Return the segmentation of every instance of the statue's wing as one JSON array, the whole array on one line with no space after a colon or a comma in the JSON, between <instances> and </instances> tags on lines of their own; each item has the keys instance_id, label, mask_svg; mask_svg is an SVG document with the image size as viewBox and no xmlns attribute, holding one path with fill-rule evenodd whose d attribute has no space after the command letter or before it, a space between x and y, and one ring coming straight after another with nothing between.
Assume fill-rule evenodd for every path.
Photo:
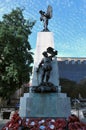
<instances>
[{"instance_id":1,"label":"statue's wing","mask_svg":"<svg viewBox=\"0 0 86 130\"><path fill-rule=\"evenodd\" d=\"M47 11L47 15L49 19L52 17L52 13L53 9L52 11L52 6L48 5Z\"/></svg>"}]
</instances>

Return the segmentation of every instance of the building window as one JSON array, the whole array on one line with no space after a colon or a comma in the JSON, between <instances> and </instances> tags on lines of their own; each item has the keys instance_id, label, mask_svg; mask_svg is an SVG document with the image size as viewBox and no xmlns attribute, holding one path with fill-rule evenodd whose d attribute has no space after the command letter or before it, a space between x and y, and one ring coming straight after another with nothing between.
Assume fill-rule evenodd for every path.
<instances>
[{"instance_id":1,"label":"building window","mask_svg":"<svg viewBox=\"0 0 86 130\"><path fill-rule=\"evenodd\" d=\"M79 60L76 62L79 64L81 64L81 61Z\"/></svg>"},{"instance_id":2,"label":"building window","mask_svg":"<svg viewBox=\"0 0 86 130\"><path fill-rule=\"evenodd\" d=\"M86 60L85 59L82 63L86 64Z\"/></svg>"},{"instance_id":3,"label":"building window","mask_svg":"<svg viewBox=\"0 0 86 130\"><path fill-rule=\"evenodd\" d=\"M67 60L66 59L65 64L69 64L69 61Z\"/></svg>"},{"instance_id":4,"label":"building window","mask_svg":"<svg viewBox=\"0 0 86 130\"><path fill-rule=\"evenodd\" d=\"M71 64L75 64L75 61L73 60L70 61Z\"/></svg>"}]
</instances>

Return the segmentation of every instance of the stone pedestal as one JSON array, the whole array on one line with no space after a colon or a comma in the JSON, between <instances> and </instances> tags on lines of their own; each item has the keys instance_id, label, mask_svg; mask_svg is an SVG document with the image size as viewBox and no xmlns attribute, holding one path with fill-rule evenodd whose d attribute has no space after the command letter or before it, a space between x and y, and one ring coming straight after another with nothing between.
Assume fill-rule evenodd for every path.
<instances>
[{"instance_id":1,"label":"stone pedestal","mask_svg":"<svg viewBox=\"0 0 86 130\"><path fill-rule=\"evenodd\" d=\"M20 116L23 117L56 117L69 118L67 117L71 114L70 111L71 107L70 109L70 98L67 97L66 94L60 93L30 93L25 95L23 96L25 97L21 98L20 103L21 104L20 107Z\"/></svg>"}]
</instances>

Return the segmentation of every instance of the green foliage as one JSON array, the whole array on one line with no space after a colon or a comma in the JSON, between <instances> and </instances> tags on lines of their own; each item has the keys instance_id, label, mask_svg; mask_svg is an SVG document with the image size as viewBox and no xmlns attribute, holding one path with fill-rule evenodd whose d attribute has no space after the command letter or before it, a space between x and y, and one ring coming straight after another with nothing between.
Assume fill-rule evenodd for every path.
<instances>
[{"instance_id":1,"label":"green foliage","mask_svg":"<svg viewBox=\"0 0 86 130\"><path fill-rule=\"evenodd\" d=\"M66 79L60 79L60 83L62 87L62 92L65 93L66 92L69 97L72 97L72 92L75 88L76 82Z\"/></svg>"},{"instance_id":2,"label":"green foliage","mask_svg":"<svg viewBox=\"0 0 86 130\"><path fill-rule=\"evenodd\" d=\"M28 40L29 38L30 33L31 35L31 30L35 23L35 21L26 20L23 15L23 10L19 8L14 9L16 10L11 10L13 11L9 14L3 16L3 21L0 22L0 96L4 98L6 98L10 96L10 94L14 93L15 90L21 86L24 82L28 82L30 79L30 77L32 69L31 64L33 61L32 55L31 48L30 44Z\"/></svg>"},{"instance_id":3,"label":"green foliage","mask_svg":"<svg viewBox=\"0 0 86 130\"><path fill-rule=\"evenodd\" d=\"M67 93L68 96L74 99L75 98L79 98L79 94L82 94L80 95L84 98L86 98L86 82L85 82L82 84L78 84L74 81L72 81L68 79L60 79L60 84L62 87L62 91L63 93Z\"/></svg>"},{"instance_id":4,"label":"green foliage","mask_svg":"<svg viewBox=\"0 0 86 130\"><path fill-rule=\"evenodd\" d=\"M79 94L83 97L81 98L86 98L86 84L77 84L75 88L75 92L74 90L72 94L75 99L77 97L78 99L79 95Z\"/></svg>"}]
</instances>

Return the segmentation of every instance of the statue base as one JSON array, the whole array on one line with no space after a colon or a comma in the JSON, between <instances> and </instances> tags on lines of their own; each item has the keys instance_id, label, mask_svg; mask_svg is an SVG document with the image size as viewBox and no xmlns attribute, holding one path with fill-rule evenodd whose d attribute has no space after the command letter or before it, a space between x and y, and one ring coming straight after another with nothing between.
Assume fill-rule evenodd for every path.
<instances>
[{"instance_id":1,"label":"statue base","mask_svg":"<svg viewBox=\"0 0 86 130\"><path fill-rule=\"evenodd\" d=\"M65 95L67 94L59 93L25 93L23 98L22 96L20 99L20 108L19 112L20 116L24 118L25 117L53 117L57 118L59 117L64 118L68 118L71 114L70 99L70 98Z\"/></svg>"},{"instance_id":2,"label":"statue base","mask_svg":"<svg viewBox=\"0 0 86 130\"><path fill-rule=\"evenodd\" d=\"M37 86L33 86L31 90L33 92L40 93L43 92L41 93L48 92L58 92L58 86L56 86L50 82L45 82L41 83Z\"/></svg>"}]
</instances>

